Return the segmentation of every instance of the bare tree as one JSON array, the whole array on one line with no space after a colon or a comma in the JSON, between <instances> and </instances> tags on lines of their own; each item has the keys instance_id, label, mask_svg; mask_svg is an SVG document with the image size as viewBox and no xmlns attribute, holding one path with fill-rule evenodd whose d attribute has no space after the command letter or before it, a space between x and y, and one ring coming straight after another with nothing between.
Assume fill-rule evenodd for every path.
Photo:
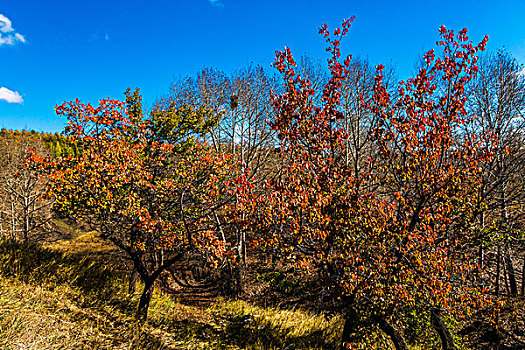
<instances>
[{"instance_id":1,"label":"bare tree","mask_svg":"<svg viewBox=\"0 0 525 350\"><path fill-rule=\"evenodd\" d=\"M524 148L525 134L525 79L522 66L507 51L500 51L482 57L477 78L471 86L471 98L469 102L471 113L477 115L475 127L493 136L487 142L486 146L495 154L492 160L484 165L482 195L487 211L478 218L483 232L490 232L492 235L483 239L495 242L496 248L496 270L495 293L500 295L500 262L502 258L508 281L507 286L511 295L518 294L515 269L513 265L511 250L516 247L519 240L517 232L523 229L523 221L525 198L525 187L522 179L525 174L525 152ZM480 261L484 260L483 243L480 249ZM497 142L494 147L493 140Z\"/></svg>"},{"instance_id":2,"label":"bare tree","mask_svg":"<svg viewBox=\"0 0 525 350\"><path fill-rule=\"evenodd\" d=\"M298 65L297 74L299 75L304 79L308 80L311 85L311 87L315 93L313 100L315 105L320 105L323 87L328 81L329 77L327 69L322 64L321 60L315 59L310 56L306 54L301 56Z\"/></svg>"},{"instance_id":3,"label":"bare tree","mask_svg":"<svg viewBox=\"0 0 525 350\"><path fill-rule=\"evenodd\" d=\"M44 238L43 233L47 233L50 229L51 211L52 202L42 197L45 189L45 181L35 172L25 166L25 160L28 155L29 149L33 147L37 148L43 153L44 147L40 139L26 132L17 132L10 134L5 134L0 139L0 166L2 174L0 178L0 230L3 235L13 239L26 241L31 240L38 240Z\"/></svg>"},{"instance_id":4,"label":"bare tree","mask_svg":"<svg viewBox=\"0 0 525 350\"><path fill-rule=\"evenodd\" d=\"M214 127L204 136L212 147L218 151L231 153L241 162L243 171L257 184L262 184L265 178L274 172L275 168L274 163L276 138L268 123L272 114L271 92L280 89L276 76L269 75L261 66L249 65L229 75L212 68L205 68L197 74L196 78L190 77L174 83L168 96L163 99L170 102L179 107L189 105L196 109L205 108L219 120L218 124ZM219 228L224 234L225 239L229 238L240 263L236 266L236 288L238 292L242 292L247 258L245 232L225 225L225 221L220 212L215 212L213 216Z\"/></svg>"},{"instance_id":5,"label":"bare tree","mask_svg":"<svg viewBox=\"0 0 525 350\"><path fill-rule=\"evenodd\" d=\"M340 122L343 129L346 133L344 152L344 158L346 165L351 168L355 176L359 177L365 162L369 172L374 167L369 164L369 161L377 150L374 146L373 137L373 132L377 117L377 115L371 113L369 107L374 91L374 87L376 71L375 68L367 59L356 57L350 61L349 71L341 89L341 102L343 117ZM396 78L396 72L391 66L383 71L383 82L392 97L396 95L393 82ZM370 184L368 186L376 186L381 185L378 183Z\"/></svg>"}]
</instances>

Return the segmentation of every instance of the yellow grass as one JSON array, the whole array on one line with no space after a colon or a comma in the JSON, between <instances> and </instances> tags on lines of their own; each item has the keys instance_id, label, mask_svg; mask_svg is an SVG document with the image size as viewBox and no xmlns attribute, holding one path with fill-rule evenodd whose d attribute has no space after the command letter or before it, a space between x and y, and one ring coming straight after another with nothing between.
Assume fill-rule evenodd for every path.
<instances>
[{"instance_id":1,"label":"yellow grass","mask_svg":"<svg viewBox=\"0 0 525 350\"><path fill-rule=\"evenodd\" d=\"M0 349L237 349L333 349L337 343L341 326L341 320L299 310L285 310L257 307L241 301L220 300L209 307L186 306L168 296L156 291L152 299L147 324L139 325L133 317L138 297L126 295L126 275L94 259L93 252L105 251L92 235L80 237L70 242L44 248L33 245L20 245L0 240Z\"/></svg>"}]
</instances>

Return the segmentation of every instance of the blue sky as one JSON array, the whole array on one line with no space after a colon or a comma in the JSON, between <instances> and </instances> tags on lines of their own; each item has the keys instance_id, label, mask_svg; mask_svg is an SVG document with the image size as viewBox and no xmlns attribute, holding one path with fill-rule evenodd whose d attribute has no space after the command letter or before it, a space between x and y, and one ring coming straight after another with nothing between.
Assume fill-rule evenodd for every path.
<instances>
[{"instance_id":1,"label":"blue sky","mask_svg":"<svg viewBox=\"0 0 525 350\"><path fill-rule=\"evenodd\" d=\"M343 51L368 58L373 63L393 63L402 79L411 73L416 58L435 44L440 24L455 29L468 28L471 38L477 43L485 34L489 34L489 49L504 47L521 62L525 61L525 0L477 1L396 1L334 0L330 1L218 0L152 0L148 1L122 0L59 0L0 0L0 127L33 129L39 131L60 131L65 122L54 114L55 105L79 97L82 101L96 103L100 99L108 97L122 99L126 87L140 87L146 104L150 104L167 92L171 82L178 78L195 74L205 66L230 72L252 62L271 69L275 50L288 46L297 57L305 53L325 60L324 42L317 32L319 26L325 22L332 28L340 24L342 19L356 15L356 20L343 46Z\"/></svg>"}]
</instances>

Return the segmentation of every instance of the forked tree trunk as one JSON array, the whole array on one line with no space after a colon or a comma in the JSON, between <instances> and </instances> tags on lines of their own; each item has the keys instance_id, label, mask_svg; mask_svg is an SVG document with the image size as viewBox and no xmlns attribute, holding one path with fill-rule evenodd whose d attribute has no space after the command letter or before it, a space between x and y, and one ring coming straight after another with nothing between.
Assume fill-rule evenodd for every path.
<instances>
[{"instance_id":1,"label":"forked tree trunk","mask_svg":"<svg viewBox=\"0 0 525 350\"><path fill-rule=\"evenodd\" d=\"M385 334L389 336L395 346L396 350L408 350L408 347L402 334L396 329L383 317L379 317L377 320L379 327ZM352 315L346 315L340 346L340 350L346 350L348 349L347 345L349 345L351 341L350 337L354 330L354 326L355 322L352 318L356 314Z\"/></svg>"},{"instance_id":2,"label":"forked tree trunk","mask_svg":"<svg viewBox=\"0 0 525 350\"><path fill-rule=\"evenodd\" d=\"M452 336L450 332L443 321L441 317L441 311L435 308L431 310L431 324L432 326L438 334L440 338L443 350L458 350L454 344Z\"/></svg>"},{"instance_id":3,"label":"forked tree trunk","mask_svg":"<svg viewBox=\"0 0 525 350\"><path fill-rule=\"evenodd\" d=\"M178 254L167 260L163 262L161 266L157 267L153 273L149 273L143 264L139 256L137 255L132 255L132 259L134 263L134 267L141 279L144 284L143 291L140 298L136 316L137 319L142 322L146 321L150 302L154 288L154 283L161 273L178 261L183 257L183 253L178 253Z\"/></svg>"}]
</instances>

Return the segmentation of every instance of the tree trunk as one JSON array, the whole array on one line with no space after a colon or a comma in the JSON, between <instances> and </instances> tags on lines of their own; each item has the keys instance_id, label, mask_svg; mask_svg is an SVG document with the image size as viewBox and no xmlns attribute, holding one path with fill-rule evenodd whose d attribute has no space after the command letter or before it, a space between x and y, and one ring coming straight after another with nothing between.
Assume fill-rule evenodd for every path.
<instances>
[{"instance_id":1,"label":"tree trunk","mask_svg":"<svg viewBox=\"0 0 525 350\"><path fill-rule=\"evenodd\" d=\"M505 255L503 252L502 256L503 272L503 277L505 288L506 295L508 296L510 295L510 291L508 281L507 273L507 269L505 261Z\"/></svg>"},{"instance_id":2,"label":"tree trunk","mask_svg":"<svg viewBox=\"0 0 525 350\"><path fill-rule=\"evenodd\" d=\"M404 339L403 335L398 331L384 318L380 318L379 317L378 322L380 328L384 333L388 335L394 344L396 350L408 350L408 348Z\"/></svg>"},{"instance_id":3,"label":"tree trunk","mask_svg":"<svg viewBox=\"0 0 525 350\"><path fill-rule=\"evenodd\" d=\"M483 269L484 265L485 256L484 251L483 244L480 244L478 254L479 264L482 269Z\"/></svg>"},{"instance_id":4,"label":"tree trunk","mask_svg":"<svg viewBox=\"0 0 525 350\"><path fill-rule=\"evenodd\" d=\"M521 295L524 296L525 296L525 258L523 258L523 267L521 271Z\"/></svg>"},{"instance_id":5,"label":"tree trunk","mask_svg":"<svg viewBox=\"0 0 525 350\"><path fill-rule=\"evenodd\" d=\"M132 270L129 275L128 294L131 295L133 295L136 291L136 284L139 276L135 267L133 267Z\"/></svg>"},{"instance_id":6,"label":"tree trunk","mask_svg":"<svg viewBox=\"0 0 525 350\"><path fill-rule=\"evenodd\" d=\"M138 307L136 315L136 318L140 321L144 322L147 318L148 310L151 298L153 291L153 281L146 281L144 287L142 294L140 298Z\"/></svg>"},{"instance_id":7,"label":"tree trunk","mask_svg":"<svg viewBox=\"0 0 525 350\"><path fill-rule=\"evenodd\" d=\"M12 195L11 196L11 207L12 225L12 236L13 240L19 239L18 238L16 232L16 216L15 212L14 199Z\"/></svg>"},{"instance_id":8,"label":"tree trunk","mask_svg":"<svg viewBox=\"0 0 525 350\"><path fill-rule=\"evenodd\" d=\"M500 270L501 252L501 248L499 244L497 248L496 261L496 276L495 291L495 295L498 296L500 295Z\"/></svg>"},{"instance_id":9,"label":"tree trunk","mask_svg":"<svg viewBox=\"0 0 525 350\"><path fill-rule=\"evenodd\" d=\"M480 275L480 279L479 281L483 289L485 286L483 273L485 265L485 251L483 243L484 242L480 242L479 249L479 257ZM484 233L485 227L485 216L483 212L481 212L480 217L481 228ZM481 192L480 197L484 199L483 191L484 193L484 181L483 184L481 188Z\"/></svg>"},{"instance_id":10,"label":"tree trunk","mask_svg":"<svg viewBox=\"0 0 525 350\"><path fill-rule=\"evenodd\" d=\"M139 304L136 315L137 319L144 322L147 318L148 309L152 294L155 280L159 277L161 273L178 261L183 257L183 253L179 253L167 260L160 266L152 273L148 273L148 271L143 264L140 255L134 253L130 253L132 259L134 263L134 268L137 272L144 283L144 288L139 301Z\"/></svg>"},{"instance_id":11,"label":"tree trunk","mask_svg":"<svg viewBox=\"0 0 525 350\"><path fill-rule=\"evenodd\" d=\"M348 349L347 346L350 342L350 336L352 332L353 324L353 322L350 317L346 316L342 335L340 347L340 350L344 350Z\"/></svg>"},{"instance_id":12,"label":"tree trunk","mask_svg":"<svg viewBox=\"0 0 525 350\"><path fill-rule=\"evenodd\" d=\"M510 294L511 296L515 296L518 294L516 278L515 272L512 261L510 253L508 246L508 242L504 247L504 259L507 273L508 277L508 281L510 289Z\"/></svg>"},{"instance_id":13,"label":"tree trunk","mask_svg":"<svg viewBox=\"0 0 525 350\"><path fill-rule=\"evenodd\" d=\"M347 346L351 345L351 334L355 332L355 327L358 317L357 310L351 306L355 303L354 295L349 296L345 296L344 298L347 305L346 311L344 315L344 319L345 321L340 344L340 350L344 350L349 348Z\"/></svg>"},{"instance_id":14,"label":"tree trunk","mask_svg":"<svg viewBox=\"0 0 525 350\"><path fill-rule=\"evenodd\" d=\"M438 334L440 338L443 350L458 350L454 344L452 336L443 321L441 317L441 311L438 309L431 309L431 324Z\"/></svg>"},{"instance_id":15,"label":"tree trunk","mask_svg":"<svg viewBox=\"0 0 525 350\"><path fill-rule=\"evenodd\" d=\"M237 293L239 297L244 291L244 280L246 268L246 250L245 233L243 229L238 232L239 239L238 240L238 249L239 261L237 273Z\"/></svg>"},{"instance_id":16,"label":"tree trunk","mask_svg":"<svg viewBox=\"0 0 525 350\"><path fill-rule=\"evenodd\" d=\"M23 211L23 243L27 243L29 239L29 233L30 229L29 217L28 198L24 195L23 202L24 200Z\"/></svg>"}]
</instances>

